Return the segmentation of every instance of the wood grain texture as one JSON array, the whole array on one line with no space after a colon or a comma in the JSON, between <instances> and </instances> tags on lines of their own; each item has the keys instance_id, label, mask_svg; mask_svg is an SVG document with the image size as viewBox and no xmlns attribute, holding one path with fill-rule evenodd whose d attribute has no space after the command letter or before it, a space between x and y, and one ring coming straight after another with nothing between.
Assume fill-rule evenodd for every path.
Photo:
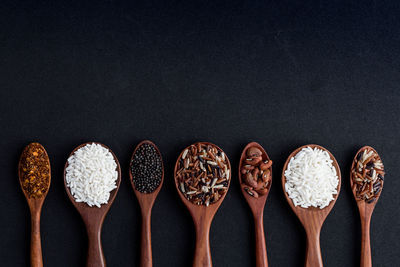
<instances>
[{"instance_id":1,"label":"wood grain texture","mask_svg":"<svg viewBox=\"0 0 400 267\"><path fill-rule=\"evenodd\" d=\"M180 154L176 162L174 170L175 185L179 195L182 201L191 214L194 223L196 234L196 241L194 258L193 263L193 267L212 267L212 261L209 238L209 234L212 221L218 209L222 203L225 197L228 192L232 175L231 176L228 182L227 192L215 203L210 204L208 207L204 205L196 205L186 199L182 192L180 191L177 179L176 173L178 169L179 161L182 155L186 148L180 153ZM208 145L216 146L219 150L224 151L215 145L207 142L199 142ZM225 152L225 155L227 159L228 169L231 170L230 162Z\"/></svg>"},{"instance_id":2,"label":"wood grain texture","mask_svg":"<svg viewBox=\"0 0 400 267\"><path fill-rule=\"evenodd\" d=\"M371 245L370 244L370 224L374 206L375 205L371 206L363 201L358 201L358 206L360 214L361 226L361 249L360 266L363 267L372 267ZM360 202L364 202L365 203L360 203Z\"/></svg>"},{"instance_id":3,"label":"wood grain texture","mask_svg":"<svg viewBox=\"0 0 400 267\"><path fill-rule=\"evenodd\" d=\"M262 161L270 160L269 156L261 145L255 142L251 142L244 148L240 158L239 169L239 182L242 186L241 187L242 192L252 212L254 220L255 230L255 247L256 267L267 267L268 265L265 237L264 231L263 218L264 207L272 184L272 167L268 168L271 172L271 181L268 185L268 191L265 195L261 195L257 198L249 195L244 189L241 172L242 166L242 162L247 158L246 151L251 147L256 147L260 149L262 153Z\"/></svg>"},{"instance_id":4,"label":"wood grain texture","mask_svg":"<svg viewBox=\"0 0 400 267\"><path fill-rule=\"evenodd\" d=\"M106 146L100 143L94 142L88 142L81 145L77 147L71 152L70 156L72 156L74 152L85 145L94 143L99 144L108 149L113 156L117 166L118 177L116 182L117 188L116 188L110 192L110 196L107 204L102 204L100 208L96 207L89 207L86 203L80 202L76 202L69 189L66 182L66 169L68 166L68 161L66 162L64 170L64 185L68 196L72 203L75 207L81 216L85 224L88 236L88 247L87 260L86 267L105 267L106 265L104 254L102 249L101 240L101 231L104 219L114 201L120 186L121 178L121 174L120 165L118 160L114 153Z\"/></svg>"},{"instance_id":5,"label":"wood grain texture","mask_svg":"<svg viewBox=\"0 0 400 267\"><path fill-rule=\"evenodd\" d=\"M297 149L290 154L284 165L282 173L282 186L285 197L289 205L301 222L305 230L307 237L307 243L305 263L305 267L317 267L315 266L323 267L323 262L320 247L320 234L322 226L326 218L332 209L339 195L341 186L341 174L339 166L333 155L326 149L321 146L313 144L305 145ZM332 160L338 176L339 181L337 189L337 193L327 207L322 209L313 207L307 208L303 208L299 206L295 207L285 190L285 185L286 179L284 174L290 160L294 156L302 149L306 147L317 148L327 151Z\"/></svg>"},{"instance_id":6,"label":"wood grain texture","mask_svg":"<svg viewBox=\"0 0 400 267\"><path fill-rule=\"evenodd\" d=\"M22 189L22 190L27 201L30 210L31 218L31 230L30 253L30 261L31 267L42 267L43 265L42 248L41 244L40 223L41 212L44 201L48 193L51 182L51 167L48 155L46 151L42 145L42 148L45 154L49 168L49 181L47 189L44 193L41 198L36 199L32 198L29 198L28 194ZM21 166L22 154L19 162L18 169L19 180L21 188L22 188L21 177L22 177Z\"/></svg>"},{"instance_id":7,"label":"wood grain texture","mask_svg":"<svg viewBox=\"0 0 400 267\"><path fill-rule=\"evenodd\" d=\"M162 157L160 152L157 146L149 140L145 140L138 144L135 149L132 155L131 162L137 150L141 145L146 143L149 144L155 148L161 159L162 169L162 176L161 181L157 188L151 193L142 193L136 190L132 175L131 169L129 167L129 176L132 187L137 198L141 209L142 222L141 233L141 254L140 267L152 267L152 257L151 234L151 214L152 208L160 190L162 186L164 178L164 167Z\"/></svg>"},{"instance_id":8,"label":"wood grain texture","mask_svg":"<svg viewBox=\"0 0 400 267\"><path fill-rule=\"evenodd\" d=\"M30 255L30 261L32 267L42 267L43 265L42 249L41 244L40 221L41 211L43 203L43 199L35 200L31 198L28 202L30 207L31 219L31 232Z\"/></svg>"},{"instance_id":9,"label":"wood grain texture","mask_svg":"<svg viewBox=\"0 0 400 267\"><path fill-rule=\"evenodd\" d=\"M361 226L361 246L360 267L372 267L372 261L370 239L370 226L372 214L382 192L383 188L384 181L382 181L382 187L374 202L368 203L364 200L356 198L356 189L357 188L353 187L352 171L354 168L355 160L358 154L362 151L366 149L370 149L374 151L378 155L379 155L375 149L369 146L364 146L358 150L352 163L350 174L350 183L354 197L356 201L360 216Z\"/></svg>"}]
</instances>

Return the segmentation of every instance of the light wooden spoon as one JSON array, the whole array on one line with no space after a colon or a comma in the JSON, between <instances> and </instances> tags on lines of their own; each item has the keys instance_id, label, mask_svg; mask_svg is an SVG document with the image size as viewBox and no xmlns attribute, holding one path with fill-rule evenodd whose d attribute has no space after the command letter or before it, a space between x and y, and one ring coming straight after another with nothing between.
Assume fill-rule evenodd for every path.
<instances>
[{"instance_id":1,"label":"light wooden spoon","mask_svg":"<svg viewBox=\"0 0 400 267\"><path fill-rule=\"evenodd\" d=\"M356 197L356 188L352 185L354 185L352 177L352 172L355 166L354 165L355 161L354 159L351 167L350 178L350 182L353 193L359 210L361 222L361 230L362 234L361 247L361 254L360 267L371 267L372 265L371 251L370 240L370 225L372 214L381 194L383 188L384 180L381 181L382 185L379 192L376 196L374 201L372 203L368 203L364 200L360 199ZM380 158L377 152L372 147L368 146L363 146L356 154L355 159L360 152L366 149L374 151L378 156Z\"/></svg>"},{"instance_id":2,"label":"light wooden spoon","mask_svg":"<svg viewBox=\"0 0 400 267\"><path fill-rule=\"evenodd\" d=\"M164 169L160 151L156 145L150 141L146 140L138 144L135 149L133 153L131 158L131 162L139 147L144 144L149 144L155 148L157 152L161 159L162 168L162 172L161 181L157 188L151 193L142 193L136 189L133 180L131 169L131 166L129 169L129 175L131 184L133 188L141 209L142 219L141 244L141 260L140 267L152 267L152 259L151 236L151 212L156 198L162 186L164 177Z\"/></svg>"},{"instance_id":3,"label":"light wooden spoon","mask_svg":"<svg viewBox=\"0 0 400 267\"><path fill-rule=\"evenodd\" d=\"M102 204L100 208L94 206L92 207L83 202L76 202L74 197L71 193L66 181L66 169L68 166L68 161L66 162L64 170L64 185L68 196L70 200L80 214L86 226L87 231L88 235L88 243L89 245L87 257L87 267L105 267L106 265L101 243L101 230L105 217L114 201L118 191L120 184L121 180L121 176L120 165L117 158L113 152L106 146L102 144L95 142L89 142L80 145L74 149L71 153L69 157L73 155L76 151L82 147L93 143L98 144L108 149L113 156L117 166L118 177L116 182L117 188L116 188L110 192L110 196L107 204Z\"/></svg>"},{"instance_id":4,"label":"light wooden spoon","mask_svg":"<svg viewBox=\"0 0 400 267\"><path fill-rule=\"evenodd\" d=\"M310 267L323 266L323 263L320 248L320 232L323 224L326 218L332 209L339 195L341 186L341 175L339 166L333 155L326 149L318 145L311 144L300 147L291 153L284 165L282 173L282 185L285 196L290 206L301 222L306 232L307 238L307 245L305 263L305 267ZM286 178L284 174L290 160L293 157L302 149L306 147L317 148L327 151L333 161L334 166L339 180L337 189L337 193L329 204L329 205L322 209L313 207L305 208L298 206L294 206L292 199L290 199L285 189Z\"/></svg>"},{"instance_id":5,"label":"light wooden spoon","mask_svg":"<svg viewBox=\"0 0 400 267\"><path fill-rule=\"evenodd\" d=\"M271 175L271 180L267 187L268 191L263 195L261 195L257 198L250 195L244 189L246 186L243 185L241 170L243 165L244 160L247 158L246 151L251 147L256 147L261 150L262 154L262 161L268 160L269 162L270 159L268 155L261 145L255 142L250 142L244 149L241 156L239 166L239 181L241 185L241 189L244 196L253 214L254 219L255 223L255 231L256 242L255 246L256 250L256 267L267 267L268 265L266 246L265 240L263 220L263 213L265 204L271 187L272 181L272 167L269 168Z\"/></svg>"},{"instance_id":6,"label":"light wooden spoon","mask_svg":"<svg viewBox=\"0 0 400 267\"><path fill-rule=\"evenodd\" d=\"M192 217L195 226L196 236L196 243L194 259L193 263L193 267L212 267L212 262L210 249L209 236L210 227L214 216L228 192L230 184L231 176L228 181L227 192L216 202L208 206L202 205L196 205L191 202L187 199L185 197L179 188L177 174L179 163L183 153L189 146L183 150L179 156L175 166L174 173L176 189L182 201L189 211ZM213 144L206 142L199 142L206 145L211 145L217 147L222 153L223 151L219 147ZM228 166L228 170L231 170L231 166L228 158L225 154L227 161Z\"/></svg>"},{"instance_id":7,"label":"light wooden spoon","mask_svg":"<svg viewBox=\"0 0 400 267\"><path fill-rule=\"evenodd\" d=\"M21 180L23 173L22 166L23 164L22 159L23 161L22 154L20 159L18 168L19 180L21 187L29 206L31 215L31 234L30 257L30 262L32 267L42 267L43 263L41 243L40 228L40 222L41 210L46 196L49 190L51 179L51 174L50 163L48 155L46 151L43 146L37 143L32 143L25 147L24 151L28 149L33 145L39 145L43 149L45 157L49 167L49 181L48 186L46 190L40 198L31 198L28 194L23 188Z\"/></svg>"}]
</instances>

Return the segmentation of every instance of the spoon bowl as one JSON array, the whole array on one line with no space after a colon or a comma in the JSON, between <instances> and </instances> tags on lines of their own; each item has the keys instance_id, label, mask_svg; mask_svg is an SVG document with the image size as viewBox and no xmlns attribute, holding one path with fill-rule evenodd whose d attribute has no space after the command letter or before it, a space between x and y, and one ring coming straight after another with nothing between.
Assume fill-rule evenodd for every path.
<instances>
[{"instance_id":1,"label":"spoon bowl","mask_svg":"<svg viewBox=\"0 0 400 267\"><path fill-rule=\"evenodd\" d=\"M244 149L241 155L239 166L239 180L241 187L242 192L253 214L254 219L255 223L256 237L256 266L261 267L267 267L268 265L263 222L263 214L265 203L271 188L272 180L272 168L270 165L269 169L271 173L271 179L267 187L268 192L263 195L259 195L258 198L252 196L247 193L244 188L243 184L241 171L242 169L243 163L247 157L246 152L251 147L255 147L262 151L262 161L270 160L269 156L261 145L255 142L250 142Z\"/></svg>"},{"instance_id":2,"label":"spoon bowl","mask_svg":"<svg viewBox=\"0 0 400 267\"><path fill-rule=\"evenodd\" d=\"M179 161L182 157L184 151L190 147L190 145L181 152L175 165L174 172L175 185L179 195L182 201L191 214L195 226L196 234L196 245L193 266L198 267L212 266L211 254L209 240L209 233L211 224L215 214L222 203L229 189L231 178L230 176L228 180L227 191L220 197L218 201L213 203L208 206L202 205L197 205L187 200L179 188L177 173L179 165ZM216 147L219 151L223 152L223 150L217 146L211 143L207 142L199 142L193 145L195 145L199 143ZM231 166L228 158L226 155L226 161L228 166L228 170L231 170Z\"/></svg>"},{"instance_id":3,"label":"spoon bowl","mask_svg":"<svg viewBox=\"0 0 400 267\"><path fill-rule=\"evenodd\" d=\"M146 140L139 143L136 147L133 153L131 159L132 163L134 156L139 148L144 144L148 144L154 147L161 159L162 169L161 181L157 188L153 192L149 193L143 193L137 190L133 181L133 176L130 167L129 170L129 176L132 187L137 198L141 209L142 218L141 255L141 267L152 267L152 259L151 236L151 211L154 204L156 198L162 186L164 178L164 168L162 159L161 154L157 146L153 142Z\"/></svg>"},{"instance_id":4,"label":"spoon bowl","mask_svg":"<svg viewBox=\"0 0 400 267\"><path fill-rule=\"evenodd\" d=\"M38 145L42 149L44 153L45 159L49 167L49 181L46 190L40 198L31 198L28 194L24 189L21 181L23 173L22 170L22 154L18 166L18 172L20 185L29 207L31 215L31 234L30 257L31 267L42 267L43 263L41 243L40 228L40 219L42 207L45 199L48 193L51 181L51 168L49 158L46 150L41 144L37 143L32 143L25 147L24 151L28 149L32 145Z\"/></svg>"},{"instance_id":5,"label":"spoon bowl","mask_svg":"<svg viewBox=\"0 0 400 267\"><path fill-rule=\"evenodd\" d=\"M339 166L334 156L325 148L321 146L313 144L305 145L298 148L290 154L284 165L282 173L282 186L285 197L291 208L302 224L306 232L307 238L307 249L306 253L305 266L308 267L323 266L322 256L321 255L319 238L322 226L326 218L332 209L339 195L341 186L341 175ZM288 195L285 189L286 178L285 173L290 160L293 157L305 147L317 148L326 151L329 155L333 162L333 166L335 167L338 179L337 193L328 205L322 209L314 207L304 208L294 205L292 199Z\"/></svg>"},{"instance_id":6,"label":"spoon bowl","mask_svg":"<svg viewBox=\"0 0 400 267\"><path fill-rule=\"evenodd\" d=\"M106 265L101 243L101 230L105 217L114 201L120 186L121 178L121 173L119 161L113 152L105 145L97 142L87 142L76 147L71 153L68 158L72 156L77 150L89 144L97 144L102 146L108 150L112 154L117 166L116 168L118 175L116 182L117 187L110 192L110 196L107 204L102 204L99 209L97 206L91 207L87 204L83 202L77 202L71 193L66 181L66 170L69 164L67 160L64 169L64 184L68 197L81 216L87 229L89 246L87 258L87 267L105 267Z\"/></svg>"},{"instance_id":7,"label":"spoon bowl","mask_svg":"<svg viewBox=\"0 0 400 267\"><path fill-rule=\"evenodd\" d=\"M380 158L378 154L375 149L369 146L364 146L357 152L352 164L350 174L350 183L354 197L356 201L360 215L361 225L361 234L362 238L361 243L361 252L360 267L371 267L372 265L371 249L370 242L370 225L372 214L377 203L380 197L383 188L384 180L381 181L382 185L379 193L375 197L375 201L369 203L365 200L356 197L356 188L353 181L352 176L352 172L356 166L354 166L356 159L357 155L362 151L367 150L365 149L371 150Z\"/></svg>"},{"instance_id":8,"label":"spoon bowl","mask_svg":"<svg viewBox=\"0 0 400 267\"><path fill-rule=\"evenodd\" d=\"M376 195L375 200L374 202L368 203L364 200L357 198L353 180L351 177L351 173L350 174L350 184L352 189L353 195L359 208L365 209L367 211L372 214L373 211L380 197L383 187L384 181L382 181L382 187L378 195ZM375 149L369 146L364 146L357 151L356 156L362 151L367 150L365 149L372 150L380 159L379 155ZM354 159L351 168L351 172L355 168L354 163L355 165L355 161Z\"/></svg>"}]
</instances>

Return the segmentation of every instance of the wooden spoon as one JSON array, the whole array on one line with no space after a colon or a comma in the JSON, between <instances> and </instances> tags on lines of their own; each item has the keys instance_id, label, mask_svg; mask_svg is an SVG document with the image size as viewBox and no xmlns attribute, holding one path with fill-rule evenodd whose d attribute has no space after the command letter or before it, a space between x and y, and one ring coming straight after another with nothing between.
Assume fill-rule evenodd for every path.
<instances>
[{"instance_id":1,"label":"wooden spoon","mask_svg":"<svg viewBox=\"0 0 400 267\"><path fill-rule=\"evenodd\" d=\"M263 218L263 214L265 203L269 193L272 182L272 178L267 187L268 190L267 193L256 198L248 194L245 190L243 184L241 171L243 163L247 157L246 152L251 147L256 147L261 150L262 154L262 161L268 160L269 162L270 159L268 155L261 145L255 142L250 142L244 149L241 155L239 166L239 181L241 185L242 192L246 200L249 205L254 217L256 234L256 267L267 267L268 265L266 246L264 231ZM272 167L270 167L271 175L272 177Z\"/></svg>"},{"instance_id":2,"label":"wooden spoon","mask_svg":"<svg viewBox=\"0 0 400 267\"><path fill-rule=\"evenodd\" d=\"M326 218L332 209L336 201L340 191L341 185L341 175L339 166L336 160L332 154L326 149L318 145L311 144L309 145L305 145L297 149L290 154L283 168L282 175L282 185L285 197L290 206L299 219L303 226L306 232L307 238L307 246L306 253L305 266L308 267L323 266L323 263L320 248L320 232L323 224ZM305 208L298 206L294 206L292 199L290 199L285 189L286 178L284 174L290 160L293 157L302 149L306 147L317 148L327 151L333 161L334 166L339 180L337 189L337 193L334 198L329 204L329 205L322 209L313 207Z\"/></svg>"},{"instance_id":3,"label":"wooden spoon","mask_svg":"<svg viewBox=\"0 0 400 267\"><path fill-rule=\"evenodd\" d=\"M227 192L216 202L208 206L202 205L196 205L189 201L181 192L179 188L177 175L176 175L181 157L186 148L185 148L179 156L175 166L174 172L175 182L176 188L180 197L182 201L189 211L192 217L195 226L196 236L196 243L194 259L193 263L193 267L212 267L212 262L210 248L209 238L209 234L211 223L216 212L220 206L225 197ZM207 142L199 142L206 145L211 145L217 147L222 153L222 149L215 145ZM231 170L231 166L228 158L225 154L227 160L228 166L228 170ZM231 179L229 177L227 190L229 190L230 183Z\"/></svg>"},{"instance_id":4,"label":"wooden spoon","mask_svg":"<svg viewBox=\"0 0 400 267\"><path fill-rule=\"evenodd\" d=\"M164 169L162 161L161 154L157 146L150 141L146 140L138 144L135 149L132 155L131 160L132 161L139 147L140 147L144 144L149 144L155 148L157 152L161 159L162 168L162 172L161 181L157 188L151 193L141 193L140 191L136 190L132 175L131 168L129 168L129 174L130 180L141 209L142 219L142 225L141 248L141 261L140 266L145 267L152 267L152 259L151 236L151 213L153 205L158 194L162 186L163 181L164 177Z\"/></svg>"},{"instance_id":5,"label":"wooden spoon","mask_svg":"<svg viewBox=\"0 0 400 267\"><path fill-rule=\"evenodd\" d=\"M21 156L18 167L19 180L21 187L29 206L31 215L31 234L30 257L30 262L32 267L42 267L43 263L41 243L40 228L40 222L41 210L46 196L49 190L51 179L51 174L50 163L48 155L46 151L43 146L37 143L32 143L25 147L24 152L28 149L33 145L38 145L43 149L45 158L49 167L49 181L48 186L46 190L40 198L31 198L28 194L23 188L21 180L23 176L23 172L22 168L23 164L23 158L21 154Z\"/></svg>"},{"instance_id":6,"label":"wooden spoon","mask_svg":"<svg viewBox=\"0 0 400 267\"><path fill-rule=\"evenodd\" d=\"M107 204L102 204L100 208L94 206L92 207L83 202L76 202L70 191L70 189L67 185L66 178L66 169L68 166L68 161L66 162L64 170L64 185L68 196L72 203L80 214L86 226L87 231L88 235L88 241L89 245L87 257L87 267L105 267L106 265L101 243L101 230L105 217L111 206L115 198L119 188L121 180L121 176L120 165L117 158L113 152L106 146L100 143L94 142L89 142L80 145L74 149L71 153L69 157L73 155L80 148L92 143L98 144L108 149L113 156L117 166L118 177L116 182L117 188L116 188L110 192L110 196Z\"/></svg>"},{"instance_id":7,"label":"wooden spoon","mask_svg":"<svg viewBox=\"0 0 400 267\"><path fill-rule=\"evenodd\" d=\"M362 239L361 246L361 254L360 267L371 267L372 265L371 251L370 240L370 225L372 214L374 210L375 206L378 201L382 191L384 182L382 180L382 186L379 193L375 196L376 200L371 203L368 203L364 200L356 197L356 189L353 185L352 172L355 167L354 165L355 161L354 159L351 167L350 178L350 182L353 193L359 210L361 222ZM374 151L378 155L375 149L369 146L364 146L356 153L355 159L360 152L366 149Z\"/></svg>"}]
</instances>

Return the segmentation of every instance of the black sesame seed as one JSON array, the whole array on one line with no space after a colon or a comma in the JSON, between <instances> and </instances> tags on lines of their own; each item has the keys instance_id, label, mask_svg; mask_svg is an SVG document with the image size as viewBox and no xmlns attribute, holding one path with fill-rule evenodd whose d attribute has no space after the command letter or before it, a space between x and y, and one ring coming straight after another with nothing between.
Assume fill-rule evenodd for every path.
<instances>
[{"instance_id":1,"label":"black sesame seed","mask_svg":"<svg viewBox=\"0 0 400 267\"><path fill-rule=\"evenodd\" d=\"M132 174L132 180L134 184L136 190L142 193L151 193L158 188L161 182L163 166L162 165L161 155L159 154L154 146L148 143L144 143L137 149L135 153L131 162L130 170Z\"/></svg>"},{"instance_id":2,"label":"black sesame seed","mask_svg":"<svg viewBox=\"0 0 400 267\"><path fill-rule=\"evenodd\" d=\"M380 174L378 174L378 178L383 181L384 179L384 177Z\"/></svg>"},{"instance_id":3,"label":"black sesame seed","mask_svg":"<svg viewBox=\"0 0 400 267\"><path fill-rule=\"evenodd\" d=\"M357 161L359 161L363 152L362 150L362 152L358 153L356 157Z\"/></svg>"}]
</instances>

